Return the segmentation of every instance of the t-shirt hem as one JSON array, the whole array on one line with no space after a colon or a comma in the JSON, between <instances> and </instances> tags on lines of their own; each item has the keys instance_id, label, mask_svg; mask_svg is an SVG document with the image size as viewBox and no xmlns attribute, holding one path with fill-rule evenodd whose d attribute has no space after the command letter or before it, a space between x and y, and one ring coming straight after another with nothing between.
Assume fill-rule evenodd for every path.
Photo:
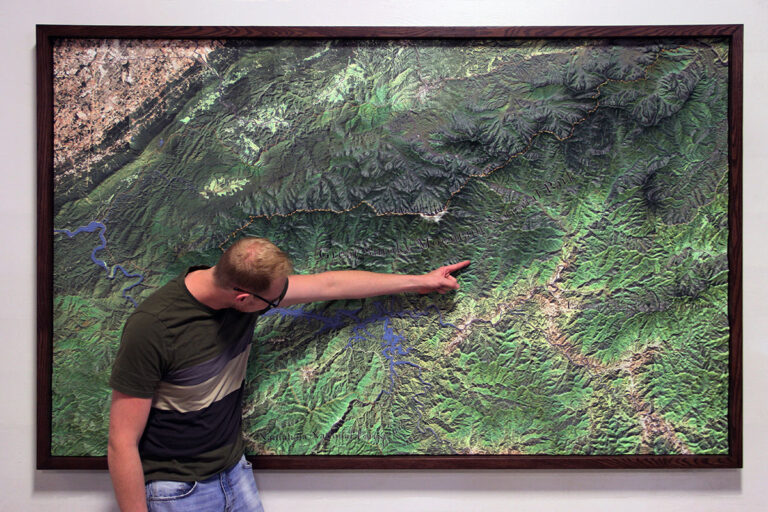
<instances>
[{"instance_id":1,"label":"t-shirt hem","mask_svg":"<svg viewBox=\"0 0 768 512\"><path fill-rule=\"evenodd\" d=\"M144 478L146 483L153 481L168 481L191 482L206 480L223 472L234 466L244 455L244 451L233 451L224 465L219 469L214 471L195 474L190 473L185 475L161 470L155 471L145 471ZM145 464L155 462L143 458L142 463Z\"/></svg>"}]
</instances>

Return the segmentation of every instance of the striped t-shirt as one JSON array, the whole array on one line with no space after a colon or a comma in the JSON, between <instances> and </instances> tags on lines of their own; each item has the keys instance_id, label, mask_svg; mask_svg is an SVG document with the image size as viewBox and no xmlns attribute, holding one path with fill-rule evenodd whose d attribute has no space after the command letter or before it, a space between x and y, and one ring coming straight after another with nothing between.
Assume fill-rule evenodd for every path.
<instances>
[{"instance_id":1,"label":"striped t-shirt","mask_svg":"<svg viewBox=\"0 0 768 512\"><path fill-rule=\"evenodd\" d=\"M240 312L233 309L214 310L197 301L185 287L184 278L187 273L208 267L193 267L161 288L142 303L126 322L110 381L111 388L128 395L143 398L152 398L152 405L146 427L138 446L146 481L157 480L193 481L206 479L235 464L243 454L244 448L241 431L243 383L257 314Z\"/></svg>"}]
</instances>

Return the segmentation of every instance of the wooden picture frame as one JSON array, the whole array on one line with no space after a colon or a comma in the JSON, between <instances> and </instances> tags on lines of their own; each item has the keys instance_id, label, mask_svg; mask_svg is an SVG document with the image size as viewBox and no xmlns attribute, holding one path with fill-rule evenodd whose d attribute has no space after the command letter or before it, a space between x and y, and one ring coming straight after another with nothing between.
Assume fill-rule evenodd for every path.
<instances>
[{"instance_id":1,"label":"wooden picture frame","mask_svg":"<svg viewBox=\"0 0 768 512\"><path fill-rule=\"evenodd\" d=\"M54 435L54 385L63 385L54 377L54 353L61 348L54 345L54 281L55 277L54 230L65 231L65 227L53 225L55 212L60 205L55 189L54 163L70 158L70 171L80 165L89 165L72 157L58 155L55 142L54 49L62 40L162 40L175 41L214 40L235 43L249 40L306 42L311 41L405 41L414 45L429 41L450 46L456 42L511 41L555 43L563 47L573 44L573 55L585 42L600 41L618 45L630 42L718 40L727 48L727 53L718 57L727 65L727 113L727 136L712 154L722 154L727 166L727 310L727 377L726 414L719 420L726 430L727 449L687 454L646 453L530 454L513 450L503 454L476 452L470 447L448 454L326 455L261 455L250 458L257 469L402 469L611 468L733 468L742 466L742 424L741 353L742 333L741 304L742 255L741 242L742 93L743 25L543 27L257 27L71 26L38 25L37 29L38 229L37 292L38 296L37 441L37 469L106 469L106 457L90 455L58 455L52 447ZM665 428L663 416L646 408L645 420ZM545 133L561 140L565 137L554 129L540 129L532 136L526 151L532 147L534 138ZM103 269L115 276L118 269L128 278L130 272L115 264L110 271L102 260ZM91 112L79 113L77 108L68 108L66 115L90 117ZM129 288L123 288L122 299L133 301ZM206 60L198 56L195 65L206 66ZM556 286L555 277L542 287ZM240 232L250 224L246 222L232 233ZM92 262L97 263L95 248L90 256ZM565 264L556 271L558 276L569 265ZM592 90L592 98L600 94L600 88ZM439 215L439 211L428 211L425 216ZM581 120L569 127L572 134ZM232 237L222 235L222 245ZM257 212L250 219L265 217Z\"/></svg>"}]
</instances>

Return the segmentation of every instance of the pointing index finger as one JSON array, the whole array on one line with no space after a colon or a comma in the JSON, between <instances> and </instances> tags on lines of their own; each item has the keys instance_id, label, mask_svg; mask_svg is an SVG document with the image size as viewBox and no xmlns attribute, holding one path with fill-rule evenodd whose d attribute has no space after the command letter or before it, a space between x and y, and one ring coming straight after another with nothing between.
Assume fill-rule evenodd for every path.
<instances>
[{"instance_id":1,"label":"pointing index finger","mask_svg":"<svg viewBox=\"0 0 768 512\"><path fill-rule=\"evenodd\" d=\"M445 269L447 274L450 274L466 267L470 264L470 260L466 260L450 265L446 266Z\"/></svg>"}]
</instances>

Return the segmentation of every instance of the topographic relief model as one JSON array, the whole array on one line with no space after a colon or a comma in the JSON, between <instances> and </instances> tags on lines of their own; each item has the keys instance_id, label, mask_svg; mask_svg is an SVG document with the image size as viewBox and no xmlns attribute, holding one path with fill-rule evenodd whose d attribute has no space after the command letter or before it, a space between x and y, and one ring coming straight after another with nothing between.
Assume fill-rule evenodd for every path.
<instances>
[{"instance_id":1,"label":"topographic relief model","mask_svg":"<svg viewBox=\"0 0 768 512\"><path fill-rule=\"evenodd\" d=\"M273 310L258 321L249 372L244 427L250 453L268 455L526 454L727 454L728 352L728 187L727 138L728 46L720 40L341 41L207 41L65 40L55 47L55 138L53 455L105 455L109 400L108 377L125 319L143 299L191 264L213 264L225 246L241 235L265 236L289 252L299 273L354 268L380 272L420 273L467 258L473 262L460 276L462 290L446 295L410 295L314 304Z\"/></svg>"}]
</instances>

